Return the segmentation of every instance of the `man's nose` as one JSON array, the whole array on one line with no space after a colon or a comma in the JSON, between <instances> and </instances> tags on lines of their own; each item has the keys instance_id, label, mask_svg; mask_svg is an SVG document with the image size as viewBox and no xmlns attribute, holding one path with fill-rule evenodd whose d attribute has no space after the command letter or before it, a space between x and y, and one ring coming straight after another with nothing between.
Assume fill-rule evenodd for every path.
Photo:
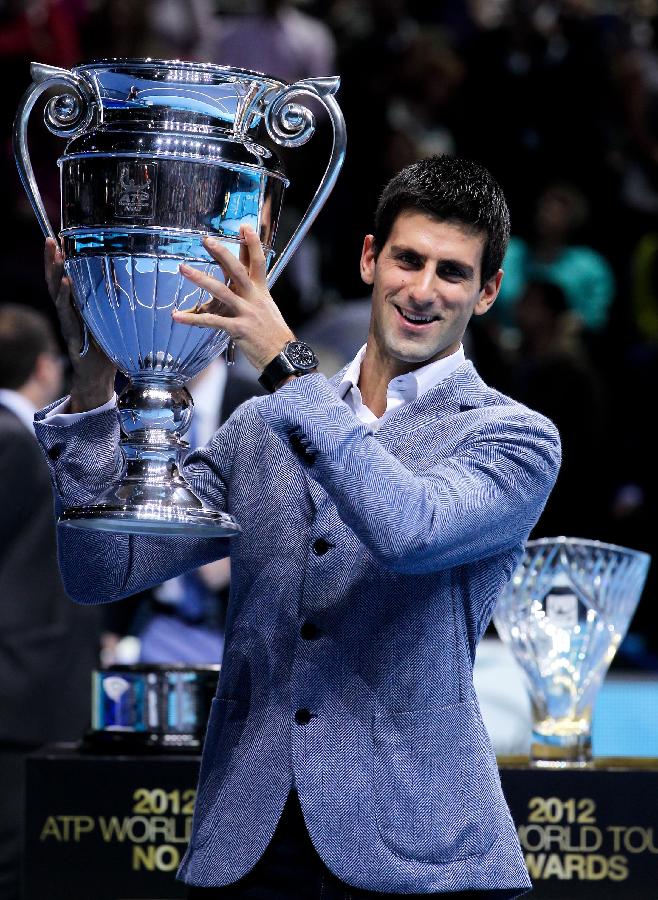
<instances>
[{"instance_id":1,"label":"man's nose","mask_svg":"<svg viewBox=\"0 0 658 900\"><path fill-rule=\"evenodd\" d=\"M420 305L430 303L435 299L436 289L436 274L432 268L428 266L416 272L414 278L409 285L409 297L416 303Z\"/></svg>"}]
</instances>

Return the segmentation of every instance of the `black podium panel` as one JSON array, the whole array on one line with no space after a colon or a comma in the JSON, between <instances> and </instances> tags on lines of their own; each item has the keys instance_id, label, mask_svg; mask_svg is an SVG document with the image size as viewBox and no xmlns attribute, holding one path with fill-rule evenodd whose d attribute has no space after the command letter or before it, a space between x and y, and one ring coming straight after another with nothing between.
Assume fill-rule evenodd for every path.
<instances>
[{"instance_id":1,"label":"black podium panel","mask_svg":"<svg viewBox=\"0 0 658 900\"><path fill-rule=\"evenodd\" d=\"M186 887L174 879L189 839L200 757L172 755L152 756L102 756L79 753L74 748L58 745L44 749L27 760L24 900L166 900L185 897Z\"/></svg>"},{"instance_id":2,"label":"black podium panel","mask_svg":"<svg viewBox=\"0 0 658 900\"><path fill-rule=\"evenodd\" d=\"M174 879L189 838L199 759L193 756L92 756L63 745L47 748L27 759L27 805L25 845L25 900L166 900L185 897L185 888ZM532 900L658 900L658 760L599 760L594 769L561 771L530 769L522 759L500 759L501 778L534 884Z\"/></svg>"},{"instance_id":3,"label":"black podium panel","mask_svg":"<svg viewBox=\"0 0 658 900\"><path fill-rule=\"evenodd\" d=\"M658 900L658 759L598 759L594 768L562 770L528 768L526 760L500 758L499 762L502 784L516 825L526 861L534 886L531 897L561 900Z\"/></svg>"}]
</instances>

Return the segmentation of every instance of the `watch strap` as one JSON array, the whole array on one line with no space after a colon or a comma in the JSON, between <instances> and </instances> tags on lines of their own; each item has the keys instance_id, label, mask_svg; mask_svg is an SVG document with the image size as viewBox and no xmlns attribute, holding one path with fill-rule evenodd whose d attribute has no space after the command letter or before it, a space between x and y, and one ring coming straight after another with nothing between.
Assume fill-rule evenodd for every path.
<instances>
[{"instance_id":1,"label":"watch strap","mask_svg":"<svg viewBox=\"0 0 658 900\"><path fill-rule=\"evenodd\" d=\"M271 393L275 391L278 385L283 381L292 375L301 374L286 357L284 352L281 352L269 363L264 368L258 380L262 387L263 387Z\"/></svg>"},{"instance_id":2,"label":"watch strap","mask_svg":"<svg viewBox=\"0 0 658 900\"><path fill-rule=\"evenodd\" d=\"M270 392L274 392L281 383L291 376L299 376L316 370L318 365L317 357L310 346L302 341L289 341L280 353L265 366L258 380L263 387Z\"/></svg>"}]
</instances>

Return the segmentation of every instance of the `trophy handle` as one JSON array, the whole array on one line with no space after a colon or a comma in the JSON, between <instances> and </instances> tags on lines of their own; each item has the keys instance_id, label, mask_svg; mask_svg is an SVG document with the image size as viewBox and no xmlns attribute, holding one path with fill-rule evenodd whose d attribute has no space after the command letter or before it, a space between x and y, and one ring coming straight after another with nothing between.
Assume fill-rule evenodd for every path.
<instances>
[{"instance_id":1,"label":"trophy handle","mask_svg":"<svg viewBox=\"0 0 658 900\"><path fill-rule=\"evenodd\" d=\"M265 123L269 135L279 145L285 147L296 147L305 144L312 136L315 130L314 116L310 110L298 104L290 102L292 97L309 96L320 102L330 116L333 130L333 141L330 159L322 179L310 204L298 226L268 276L267 283L270 289L310 228L334 186L345 157L346 133L343 115L334 97L340 83L340 77L324 77L302 80L286 87L272 99L267 109Z\"/></svg>"},{"instance_id":2,"label":"trophy handle","mask_svg":"<svg viewBox=\"0 0 658 900\"><path fill-rule=\"evenodd\" d=\"M13 147L19 173L23 185L44 235L57 239L48 217L34 175L27 144L27 130L30 114L39 97L46 91L54 87L64 87L66 92L52 98L44 111L44 122L52 133L60 137L73 137L87 129L93 115L94 105L92 92L86 81L68 70L32 62L31 69L33 81L20 102L14 124Z\"/></svg>"},{"instance_id":3,"label":"trophy handle","mask_svg":"<svg viewBox=\"0 0 658 900\"><path fill-rule=\"evenodd\" d=\"M94 112L94 97L86 81L68 70L32 62L31 67L33 82L22 98L15 118L13 136L13 147L19 175L44 236L58 240L49 220L34 174L28 150L27 133L29 118L35 104L44 92L54 87L64 87L65 92L51 99L44 110L44 122L51 132L60 137L73 137L82 132L88 127ZM79 356L84 356L88 350L89 338L86 324L82 321L83 341Z\"/></svg>"}]
</instances>

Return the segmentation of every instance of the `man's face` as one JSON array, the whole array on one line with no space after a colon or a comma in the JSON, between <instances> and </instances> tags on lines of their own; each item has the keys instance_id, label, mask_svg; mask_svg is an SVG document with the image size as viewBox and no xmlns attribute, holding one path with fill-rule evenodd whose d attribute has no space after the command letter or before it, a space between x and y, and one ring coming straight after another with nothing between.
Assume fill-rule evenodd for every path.
<instances>
[{"instance_id":1,"label":"man's face","mask_svg":"<svg viewBox=\"0 0 658 900\"><path fill-rule=\"evenodd\" d=\"M485 238L453 223L438 221L420 212L404 211L397 217L387 241L376 258L372 235L365 237L360 264L363 281L373 286L369 340L374 342L378 355L392 364L393 369L402 373L449 355L457 350L471 315L480 315L487 311L494 301L500 286L502 270L481 286L481 262Z\"/></svg>"}]
</instances>

